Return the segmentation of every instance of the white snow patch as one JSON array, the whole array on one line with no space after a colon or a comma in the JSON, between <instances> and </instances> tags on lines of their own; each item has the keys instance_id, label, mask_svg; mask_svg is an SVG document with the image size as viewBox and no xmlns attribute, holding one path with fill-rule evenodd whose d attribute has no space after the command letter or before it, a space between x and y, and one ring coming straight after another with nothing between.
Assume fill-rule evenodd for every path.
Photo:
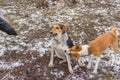
<instances>
[{"instance_id":1,"label":"white snow patch","mask_svg":"<svg viewBox=\"0 0 120 80\"><path fill-rule=\"evenodd\" d=\"M7 51L5 50L7 49L2 46L0 46L0 56L3 56L5 51Z\"/></svg>"},{"instance_id":2,"label":"white snow patch","mask_svg":"<svg viewBox=\"0 0 120 80\"><path fill-rule=\"evenodd\" d=\"M98 14L107 15L107 9L101 9L103 8L96 10L95 13Z\"/></svg>"},{"instance_id":3,"label":"white snow patch","mask_svg":"<svg viewBox=\"0 0 120 80\"><path fill-rule=\"evenodd\" d=\"M59 71L59 73L57 69L53 70L55 71L51 71L51 74L56 76L57 78L61 78L64 74L64 72L63 71Z\"/></svg>"},{"instance_id":4,"label":"white snow patch","mask_svg":"<svg viewBox=\"0 0 120 80\"><path fill-rule=\"evenodd\" d=\"M15 77L9 73L8 73L0 80L7 80L12 79L10 80L15 80Z\"/></svg>"},{"instance_id":5,"label":"white snow patch","mask_svg":"<svg viewBox=\"0 0 120 80\"><path fill-rule=\"evenodd\" d=\"M50 41L47 40L47 38L44 38L44 40L39 39L35 40L33 44L29 44L29 49L28 50L33 51L37 51L41 54L39 55L42 56L46 53L45 52L49 50L50 45Z\"/></svg>"},{"instance_id":6,"label":"white snow patch","mask_svg":"<svg viewBox=\"0 0 120 80\"><path fill-rule=\"evenodd\" d=\"M7 70L12 69L19 66L23 65L24 64L19 61L15 62L8 62L0 61L0 69L3 70L1 69Z\"/></svg>"}]
</instances>

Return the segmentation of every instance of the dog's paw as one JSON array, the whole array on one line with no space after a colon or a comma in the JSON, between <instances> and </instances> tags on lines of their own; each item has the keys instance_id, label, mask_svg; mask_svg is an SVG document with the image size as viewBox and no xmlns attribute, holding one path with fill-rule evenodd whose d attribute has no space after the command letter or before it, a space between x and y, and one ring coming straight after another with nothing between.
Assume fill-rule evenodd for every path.
<instances>
[{"instance_id":1,"label":"dog's paw","mask_svg":"<svg viewBox=\"0 0 120 80\"><path fill-rule=\"evenodd\" d=\"M74 71L72 70L68 71L72 74L74 74Z\"/></svg>"},{"instance_id":2,"label":"dog's paw","mask_svg":"<svg viewBox=\"0 0 120 80\"><path fill-rule=\"evenodd\" d=\"M93 71L92 74L98 74L98 72L97 71Z\"/></svg>"},{"instance_id":3,"label":"dog's paw","mask_svg":"<svg viewBox=\"0 0 120 80\"><path fill-rule=\"evenodd\" d=\"M49 67L54 67L54 64L49 63L48 66Z\"/></svg>"}]
</instances>

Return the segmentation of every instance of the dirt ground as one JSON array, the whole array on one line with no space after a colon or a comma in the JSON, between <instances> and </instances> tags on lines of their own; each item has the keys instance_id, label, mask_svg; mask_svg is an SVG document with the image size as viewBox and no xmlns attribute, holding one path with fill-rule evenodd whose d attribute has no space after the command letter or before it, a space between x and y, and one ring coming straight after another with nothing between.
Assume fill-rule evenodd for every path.
<instances>
[{"instance_id":1,"label":"dirt ground","mask_svg":"<svg viewBox=\"0 0 120 80\"><path fill-rule=\"evenodd\" d=\"M92 68L87 70L86 66L88 63L88 55L87 57L83 57L82 59L85 65L84 67L79 67L76 61L72 61L72 65L73 69L76 72L72 75L70 74L67 67L67 63L58 64L60 60L56 56L55 59L55 67L51 68L48 68L48 65L50 57L50 40L51 38L49 34L51 24L55 22L65 22L69 24L69 29L68 33L74 42L74 43L85 44L87 43L87 41L95 39L97 36L109 30L110 30L110 28L114 26L119 28L120 26L120 1L118 0L77 0L80 1L78 4L71 6L63 5L59 5L62 3L56 2L55 1L57 0L50 0L54 2L50 2L48 7L46 8L36 8L35 5L30 2L28 3L21 0L17 2L13 0L0 0L0 16L10 23L17 32L19 36L13 37L15 36L9 36L2 32L0 32L0 56L0 80L120 80L120 56L118 53L117 59L119 64L117 65L111 65L111 56L106 58L103 57L98 68L98 74L93 74L91 73L94 67L94 64L92 64ZM111 47L106 53L114 54L113 53Z\"/></svg>"}]
</instances>

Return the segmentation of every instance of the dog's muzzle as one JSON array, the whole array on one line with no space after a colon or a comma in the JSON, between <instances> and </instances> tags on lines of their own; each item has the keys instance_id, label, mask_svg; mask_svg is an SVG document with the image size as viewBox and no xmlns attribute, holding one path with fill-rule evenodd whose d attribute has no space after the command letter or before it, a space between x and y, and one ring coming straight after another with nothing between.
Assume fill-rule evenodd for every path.
<instances>
[{"instance_id":1,"label":"dog's muzzle","mask_svg":"<svg viewBox=\"0 0 120 80\"><path fill-rule=\"evenodd\" d=\"M57 36L57 33L50 32L50 35L53 37Z\"/></svg>"}]
</instances>

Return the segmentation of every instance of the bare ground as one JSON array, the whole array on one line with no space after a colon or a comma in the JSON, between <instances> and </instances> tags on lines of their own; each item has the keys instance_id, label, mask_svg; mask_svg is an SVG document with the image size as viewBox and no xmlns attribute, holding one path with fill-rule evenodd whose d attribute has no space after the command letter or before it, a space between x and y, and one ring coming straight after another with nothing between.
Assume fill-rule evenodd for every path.
<instances>
[{"instance_id":1,"label":"bare ground","mask_svg":"<svg viewBox=\"0 0 120 80\"><path fill-rule=\"evenodd\" d=\"M1 17L2 17L11 23L19 35L16 37L11 36L7 36L7 38L3 39L7 35L1 32L1 50L5 49L4 54L3 56L0 56L1 65L3 65L0 69L0 79L3 80L118 80L120 79L119 74L120 76L120 67L119 69L120 64L115 66L105 64L112 58L103 58L98 69L98 74L93 74L91 73L93 69L93 65L91 69L87 69L86 66L82 67L79 67L77 63L73 60L72 66L75 72L76 73L72 75L68 72L67 63L59 64L57 63L61 60L55 57L55 67L51 68L48 68L48 66L50 55L50 50L49 52L50 45L49 26L54 22L66 22L69 24L70 28L68 33L70 35L74 42L78 43L81 41L83 41L81 36L81 32L86 32L84 33L88 36L84 37L83 38L85 39L85 44L87 40L92 40L95 38L100 34L104 33L104 32L109 30L111 27L115 26L119 28L120 23L120 19L119 15L120 11L120 1L118 0L110 0L112 1L106 0L92 0L90 1L86 0L76 5L78 6L66 7L60 6L57 8L58 6L54 6L50 8L44 9L37 9L32 5L26 7L27 3L26 5L22 3L21 4L17 3L5 4L7 2L0 3L0 11L3 13L0 13ZM16 67L12 66L11 65L17 62L21 63L21 65L15 66ZM84 62L87 66L88 60ZM7 66L9 67L7 68L3 68Z\"/></svg>"}]
</instances>

